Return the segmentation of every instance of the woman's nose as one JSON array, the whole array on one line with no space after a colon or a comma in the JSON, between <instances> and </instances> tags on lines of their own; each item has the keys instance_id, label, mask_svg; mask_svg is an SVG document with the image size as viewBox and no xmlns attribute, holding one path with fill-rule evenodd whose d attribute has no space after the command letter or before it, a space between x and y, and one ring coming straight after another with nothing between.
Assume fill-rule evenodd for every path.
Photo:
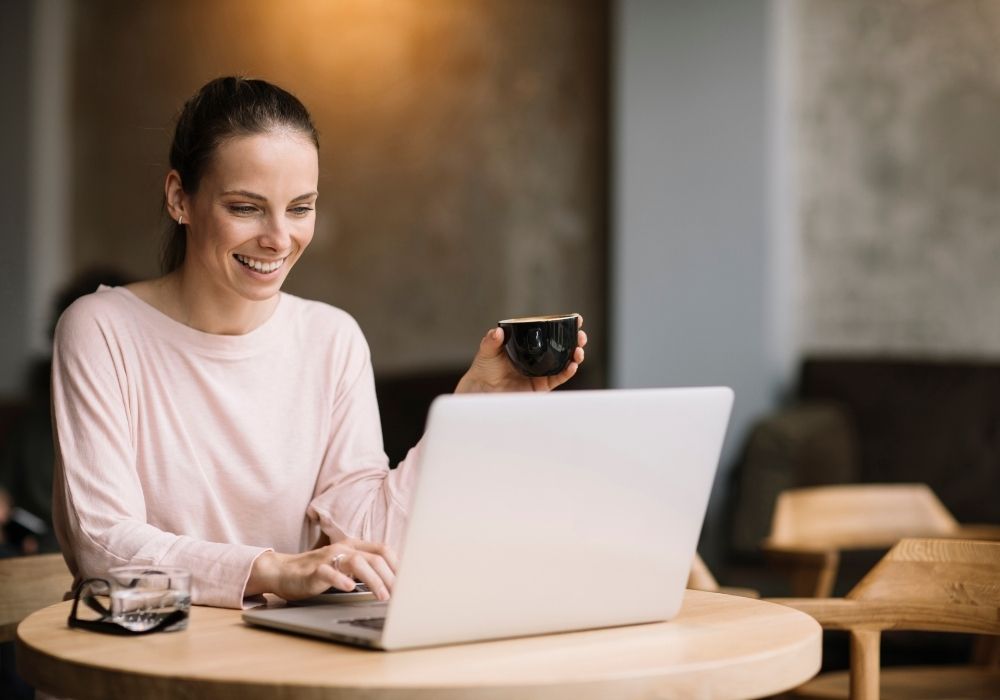
<instances>
[{"instance_id":1,"label":"woman's nose","mask_svg":"<svg viewBox=\"0 0 1000 700\"><path fill-rule=\"evenodd\" d=\"M291 238L291 223L287 221L279 214L268 217L265 224L266 228L262 235L258 237L258 242L262 247L281 252L287 251L290 246Z\"/></svg>"}]
</instances>

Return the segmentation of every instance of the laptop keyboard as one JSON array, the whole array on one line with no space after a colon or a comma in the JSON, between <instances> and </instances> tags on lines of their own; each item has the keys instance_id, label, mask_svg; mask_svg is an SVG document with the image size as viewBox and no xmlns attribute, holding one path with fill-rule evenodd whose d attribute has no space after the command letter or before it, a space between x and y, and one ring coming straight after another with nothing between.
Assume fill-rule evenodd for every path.
<instances>
[{"instance_id":1,"label":"laptop keyboard","mask_svg":"<svg viewBox=\"0 0 1000 700\"><path fill-rule=\"evenodd\" d=\"M341 590L335 587L331 587L322 593L325 595L346 594L364 593L368 593L371 591L364 582L356 582L354 590L348 591Z\"/></svg>"},{"instance_id":2,"label":"laptop keyboard","mask_svg":"<svg viewBox=\"0 0 1000 700\"><path fill-rule=\"evenodd\" d=\"M340 623L381 631L384 627L385 617L374 617L370 618L363 618L340 620L337 621Z\"/></svg>"}]
</instances>

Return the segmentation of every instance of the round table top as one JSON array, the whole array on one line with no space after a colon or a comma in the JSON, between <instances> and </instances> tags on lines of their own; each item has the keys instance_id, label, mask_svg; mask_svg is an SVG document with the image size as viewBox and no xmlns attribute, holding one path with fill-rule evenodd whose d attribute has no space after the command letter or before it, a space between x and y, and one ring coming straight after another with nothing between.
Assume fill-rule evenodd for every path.
<instances>
[{"instance_id":1,"label":"round table top","mask_svg":"<svg viewBox=\"0 0 1000 700\"><path fill-rule=\"evenodd\" d=\"M688 590L679 616L667 622L394 652L372 651L251 627L241 621L240 611L194 606L187 631L132 637L104 635L67 627L68 603L60 603L31 614L18 627L18 668L28 682L46 692L83 700L113 697L173 698L332 698L399 699L532 697L545 699L657 697L737 699L769 695L797 686L818 673L821 657L821 627L809 616L790 608L754 599Z\"/></svg>"}]
</instances>

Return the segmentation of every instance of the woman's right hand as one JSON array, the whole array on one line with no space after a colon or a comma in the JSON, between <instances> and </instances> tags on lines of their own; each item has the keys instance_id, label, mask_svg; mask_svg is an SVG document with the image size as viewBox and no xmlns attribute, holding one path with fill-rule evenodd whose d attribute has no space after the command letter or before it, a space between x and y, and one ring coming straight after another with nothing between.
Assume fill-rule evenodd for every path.
<instances>
[{"instance_id":1,"label":"woman's right hand","mask_svg":"<svg viewBox=\"0 0 1000 700\"><path fill-rule=\"evenodd\" d=\"M263 553L254 562L244 595L272 593L286 600L297 600L311 597L322 593L332 586L347 591L354 590L356 580L363 582L380 602L388 600L395 580L397 557L387 545L352 539L344 539L329 545L299 554Z\"/></svg>"}]
</instances>

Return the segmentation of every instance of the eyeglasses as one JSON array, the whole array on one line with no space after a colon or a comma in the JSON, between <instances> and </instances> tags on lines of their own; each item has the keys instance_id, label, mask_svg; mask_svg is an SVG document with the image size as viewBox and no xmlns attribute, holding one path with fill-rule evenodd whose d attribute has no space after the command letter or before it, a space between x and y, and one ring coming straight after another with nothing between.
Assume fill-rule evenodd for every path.
<instances>
[{"instance_id":1,"label":"eyeglasses","mask_svg":"<svg viewBox=\"0 0 1000 700\"><path fill-rule=\"evenodd\" d=\"M99 578L91 578L82 581L74 590L72 608L67 621L69 627L116 635L143 635L165 630L187 619L189 611L179 609L157 615L157 619L152 626L144 626L150 622L148 614L145 623L141 628L131 628L115 620L111 605L112 587L110 581ZM130 585L126 584L124 588L134 588L140 579L134 579ZM82 600L85 608L80 612L79 605ZM154 571L148 573L160 573Z\"/></svg>"}]
</instances>

